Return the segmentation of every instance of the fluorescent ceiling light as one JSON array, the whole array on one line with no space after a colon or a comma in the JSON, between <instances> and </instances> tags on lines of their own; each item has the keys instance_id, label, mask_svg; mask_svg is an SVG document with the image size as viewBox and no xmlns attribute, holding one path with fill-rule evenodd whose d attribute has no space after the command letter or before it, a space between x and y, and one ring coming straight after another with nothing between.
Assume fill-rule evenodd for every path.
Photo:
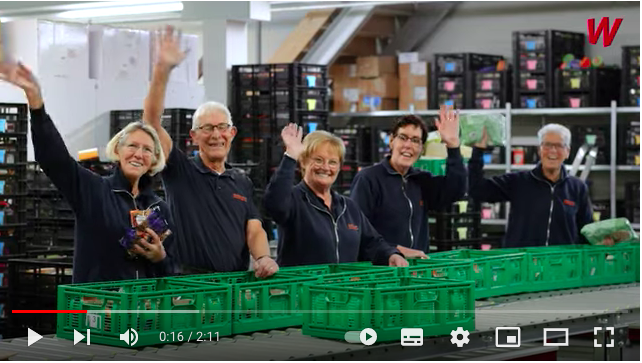
<instances>
[{"instance_id":1,"label":"fluorescent ceiling light","mask_svg":"<svg viewBox=\"0 0 642 363\"><path fill-rule=\"evenodd\" d=\"M66 11L55 15L60 18L74 19L78 19L115 16L131 15L146 14L183 11L183 6L182 2L166 2L164 3L148 4L144 5L118 6Z\"/></svg>"}]
</instances>

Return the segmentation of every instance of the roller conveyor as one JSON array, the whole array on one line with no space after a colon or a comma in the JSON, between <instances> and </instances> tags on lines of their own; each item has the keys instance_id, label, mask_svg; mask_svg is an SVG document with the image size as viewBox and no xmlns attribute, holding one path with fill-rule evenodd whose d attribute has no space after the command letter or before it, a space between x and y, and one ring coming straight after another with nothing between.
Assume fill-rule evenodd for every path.
<instances>
[{"instance_id":1,"label":"roller conveyor","mask_svg":"<svg viewBox=\"0 0 642 363\"><path fill-rule=\"evenodd\" d=\"M376 359L399 360L433 359L443 356L464 353L469 357L475 350L490 349L504 349L508 352L512 348L495 348L495 327L521 327L521 343L530 343L542 341L544 328L569 328L569 336L589 333L593 334L594 327L616 327L615 341L617 345L625 340L628 326L640 322L640 283L628 284L499 297L476 302L476 329L469 335L470 343L461 348L450 343L451 335L424 339L423 347L402 347L399 342L376 344L368 347L361 344L353 344L342 341L328 340L302 335L300 329L294 328L220 338L219 342L185 343L135 349L129 349L93 344L87 346L84 341L75 346L71 341L48 336L27 348L27 337L0 341L0 353L13 354L8 360L102 360L125 361L208 360L368 360ZM560 337L562 333L548 337Z\"/></svg>"}]
</instances>

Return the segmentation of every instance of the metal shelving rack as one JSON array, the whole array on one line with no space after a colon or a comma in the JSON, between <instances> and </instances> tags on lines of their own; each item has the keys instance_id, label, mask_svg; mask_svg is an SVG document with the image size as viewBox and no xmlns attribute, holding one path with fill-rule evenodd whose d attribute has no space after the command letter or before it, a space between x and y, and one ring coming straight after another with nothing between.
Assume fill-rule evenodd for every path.
<instances>
[{"instance_id":1,"label":"metal shelving rack","mask_svg":"<svg viewBox=\"0 0 642 363\"><path fill-rule=\"evenodd\" d=\"M563 115L574 116L592 116L597 115L610 116L610 165L594 165L591 170L595 172L610 172L610 178L609 182L610 190L609 197L611 218L616 218L616 192L617 172L640 172L640 166L624 165L617 165L617 128L618 114L640 114L640 107L618 107L616 101L612 101L610 107L564 108L514 109L507 103L505 108L488 110L482 109L472 109L460 110L460 114L482 114L503 113L506 118L506 135L512 135L512 116L559 116ZM331 119L340 119L344 123L352 124L356 119L371 118L392 118L406 115L410 111L378 111L374 112L346 113L330 113ZM535 165L511 165L512 137L508 137L505 147L505 164L485 164L485 170L492 170L510 172L516 170L529 170ZM439 116L439 110L419 110L412 112L419 116ZM482 220L483 224L490 225L501 225L507 222L502 219L496 220ZM639 229L639 225L633 226Z\"/></svg>"}]
</instances>

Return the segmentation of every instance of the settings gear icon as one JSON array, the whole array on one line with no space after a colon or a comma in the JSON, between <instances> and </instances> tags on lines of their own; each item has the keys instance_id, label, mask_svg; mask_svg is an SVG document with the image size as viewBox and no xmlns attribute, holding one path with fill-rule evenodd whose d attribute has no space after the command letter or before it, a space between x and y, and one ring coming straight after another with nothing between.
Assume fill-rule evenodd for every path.
<instances>
[{"instance_id":1,"label":"settings gear icon","mask_svg":"<svg viewBox=\"0 0 642 363\"><path fill-rule=\"evenodd\" d=\"M466 344L470 343L469 336L469 332L461 327L459 327L455 330L451 331L451 337L452 335L451 343L456 345L460 348L461 348ZM463 338L459 339L459 337L460 336Z\"/></svg>"}]
</instances>

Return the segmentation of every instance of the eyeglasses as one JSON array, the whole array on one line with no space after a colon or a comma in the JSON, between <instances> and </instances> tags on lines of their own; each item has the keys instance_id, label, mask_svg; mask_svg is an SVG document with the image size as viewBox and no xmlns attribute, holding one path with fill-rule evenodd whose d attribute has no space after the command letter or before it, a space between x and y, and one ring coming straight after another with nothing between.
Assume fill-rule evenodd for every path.
<instances>
[{"instance_id":1,"label":"eyeglasses","mask_svg":"<svg viewBox=\"0 0 642 363\"><path fill-rule=\"evenodd\" d=\"M566 148L566 145L558 143L553 143L545 142L541 144L541 146L543 149L550 150L554 148L557 150L562 150Z\"/></svg>"},{"instance_id":2,"label":"eyeglasses","mask_svg":"<svg viewBox=\"0 0 642 363\"><path fill-rule=\"evenodd\" d=\"M142 148L143 152L144 155L149 156L153 155L154 153L152 149L146 146L145 146L132 143L125 146L129 152L134 153L138 152L138 150Z\"/></svg>"},{"instance_id":3,"label":"eyeglasses","mask_svg":"<svg viewBox=\"0 0 642 363\"><path fill-rule=\"evenodd\" d=\"M409 140L414 144L418 146L421 145L422 145L422 139L418 137L413 137L411 138L406 135L402 134L399 134L394 137L398 138L401 142L405 142Z\"/></svg>"},{"instance_id":4,"label":"eyeglasses","mask_svg":"<svg viewBox=\"0 0 642 363\"><path fill-rule=\"evenodd\" d=\"M324 165L326 161L322 158L318 157L313 157L312 160L314 165L319 167ZM340 161L333 159L327 162L328 166L333 169L337 169L340 165Z\"/></svg>"},{"instance_id":5,"label":"eyeglasses","mask_svg":"<svg viewBox=\"0 0 642 363\"><path fill-rule=\"evenodd\" d=\"M200 129L203 133L207 135L212 133L216 127L221 133L225 132L231 128L231 125L228 123L222 123L217 125L208 124L200 126L199 125L196 129Z\"/></svg>"}]
</instances>

